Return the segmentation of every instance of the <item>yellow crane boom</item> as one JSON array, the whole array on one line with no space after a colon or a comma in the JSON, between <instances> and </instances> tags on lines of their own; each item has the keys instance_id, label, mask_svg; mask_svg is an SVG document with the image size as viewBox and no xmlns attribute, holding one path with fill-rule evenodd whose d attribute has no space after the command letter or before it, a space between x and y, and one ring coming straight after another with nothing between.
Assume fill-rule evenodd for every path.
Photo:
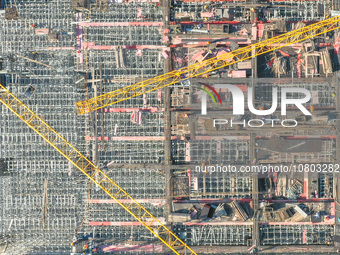
<instances>
[{"instance_id":1,"label":"yellow crane boom","mask_svg":"<svg viewBox=\"0 0 340 255\"><path fill-rule=\"evenodd\" d=\"M193 250L174 234L162 223L156 218L146 209L129 195L128 193L119 186L94 164L67 141L51 127L24 104L10 92L4 86L0 84L0 101L6 106L24 122L62 155L91 180L128 212L166 245L176 254L180 254L179 252L187 254L196 254Z\"/></svg>"},{"instance_id":2,"label":"yellow crane boom","mask_svg":"<svg viewBox=\"0 0 340 255\"><path fill-rule=\"evenodd\" d=\"M336 16L290 32L265 40L256 43L210 59L199 62L177 70L172 71L167 73L108 93L83 101L77 102L76 107L78 114L84 114L125 100L134 97L156 90L160 89L187 79L199 76L210 72L254 57L289 45L303 41L339 28L340 16Z\"/></svg>"}]
</instances>

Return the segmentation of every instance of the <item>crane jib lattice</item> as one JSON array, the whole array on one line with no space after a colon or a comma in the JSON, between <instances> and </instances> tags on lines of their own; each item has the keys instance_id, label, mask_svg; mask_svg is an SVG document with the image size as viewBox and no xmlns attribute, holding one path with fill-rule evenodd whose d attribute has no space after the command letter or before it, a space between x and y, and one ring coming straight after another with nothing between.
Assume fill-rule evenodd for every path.
<instances>
[{"instance_id":1,"label":"crane jib lattice","mask_svg":"<svg viewBox=\"0 0 340 255\"><path fill-rule=\"evenodd\" d=\"M177 70L172 71L167 73L117 90L83 101L76 103L76 106L78 114L84 114L125 100L131 98L156 90L169 86L184 80L206 74L218 69L258 56L289 45L303 41L339 28L340 15L292 31L266 40L261 41L233 51L205 60Z\"/></svg>"},{"instance_id":2,"label":"crane jib lattice","mask_svg":"<svg viewBox=\"0 0 340 255\"><path fill-rule=\"evenodd\" d=\"M17 98L8 90L4 86L0 84L0 101L6 106L24 122L62 155L93 182L98 186L121 206L158 238L176 254L184 253L189 254L196 254L193 250L174 234L161 222L156 218L146 209L135 200L124 190L119 186L85 156L69 143L58 133Z\"/></svg>"}]
</instances>

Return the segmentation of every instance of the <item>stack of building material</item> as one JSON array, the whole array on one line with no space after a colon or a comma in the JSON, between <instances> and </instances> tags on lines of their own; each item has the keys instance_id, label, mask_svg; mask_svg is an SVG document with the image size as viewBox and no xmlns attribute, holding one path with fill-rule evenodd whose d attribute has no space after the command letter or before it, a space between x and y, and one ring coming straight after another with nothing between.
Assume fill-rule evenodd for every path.
<instances>
[{"instance_id":1,"label":"stack of building material","mask_svg":"<svg viewBox=\"0 0 340 255\"><path fill-rule=\"evenodd\" d=\"M262 215L262 221L265 222L297 222L302 220L306 218L307 214L298 206L293 204L286 204L286 207L274 211L272 207L263 207L262 210L263 210Z\"/></svg>"},{"instance_id":2,"label":"stack of building material","mask_svg":"<svg viewBox=\"0 0 340 255\"><path fill-rule=\"evenodd\" d=\"M329 117L327 116L329 115L319 115L313 114L312 117L312 121L315 122L323 123L328 122Z\"/></svg>"},{"instance_id":3,"label":"stack of building material","mask_svg":"<svg viewBox=\"0 0 340 255\"><path fill-rule=\"evenodd\" d=\"M246 76L246 70L233 70L231 74L231 77L234 78L245 78Z\"/></svg>"},{"instance_id":4,"label":"stack of building material","mask_svg":"<svg viewBox=\"0 0 340 255\"><path fill-rule=\"evenodd\" d=\"M332 64L330 56L328 49L320 51L321 58L322 62L322 67L323 73L325 73L327 77L329 73L330 74L333 73L332 66Z\"/></svg>"},{"instance_id":5,"label":"stack of building material","mask_svg":"<svg viewBox=\"0 0 340 255\"><path fill-rule=\"evenodd\" d=\"M202 220L206 220L208 218L213 218L214 213L217 207L218 206L205 204L202 209L200 213L199 219Z\"/></svg>"},{"instance_id":6,"label":"stack of building material","mask_svg":"<svg viewBox=\"0 0 340 255\"><path fill-rule=\"evenodd\" d=\"M273 221L273 215L274 217L273 208L271 207L263 206L262 209L262 221L265 222Z\"/></svg>"},{"instance_id":7,"label":"stack of building material","mask_svg":"<svg viewBox=\"0 0 340 255\"><path fill-rule=\"evenodd\" d=\"M280 209L275 212L275 220L278 221L289 221L289 220L294 214L294 212L293 207L295 206L288 206L290 207L282 208Z\"/></svg>"},{"instance_id":8,"label":"stack of building material","mask_svg":"<svg viewBox=\"0 0 340 255\"><path fill-rule=\"evenodd\" d=\"M48 33L47 37L49 42L57 42L59 40L59 36L58 33Z\"/></svg>"},{"instance_id":9,"label":"stack of building material","mask_svg":"<svg viewBox=\"0 0 340 255\"><path fill-rule=\"evenodd\" d=\"M278 179L276 190L276 195L279 196L284 196L285 198L286 194L287 182L287 178L284 174L284 176L279 176Z\"/></svg>"},{"instance_id":10,"label":"stack of building material","mask_svg":"<svg viewBox=\"0 0 340 255\"><path fill-rule=\"evenodd\" d=\"M202 211L201 211L199 219L202 220L204 220L208 218L209 212L211 208L211 206L209 205L204 205Z\"/></svg>"},{"instance_id":11,"label":"stack of building material","mask_svg":"<svg viewBox=\"0 0 340 255\"><path fill-rule=\"evenodd\" d=\"M276 57L276 56L272 59L274 60L273 65L272 71L274 72L276 76L283 75L287 74L287 60L284 56Z\"/></svg>"},{"instance_id":12,"label":"stack of building material","mask_svg":"<svg viewBox=\"0 0 340 255\"><path fill-rule=\"evenodd\" d=\"M227 214L224 208L225 203L220 203L222 204L219 204L215 210L214 215L214 217L218 218L224 216L228 215Z\"/></svg>"},{"instance_id":13,"label":"stack of building material","mask_svg":"<svg viewBox=\"0 0 340 255\"><path fill-rule=\"evenodd\" d=\"M295 179L292 184L291 186L294 191L298 193L302 193L302 191L303 185L301 181Z\"/></svg>"},{"instance_id":14,"label":"stack of building material","mask_svg":"<svg viewBox=\"0 0 340 255\"><path fill-rule=\"evenodd\" d=\"M117 49L114 50L115 53L116 65L117 68L124 68L125 66L125 59L123 50L121 46L118 46Z\"/></svg>"},{"instance_id":15,"label":"stack of building material","mask_svg":"<svg viewBox=\"0 0 340 255\"><path fill-rule=\"evenodd\" d=\"M195 14L194 13L184 12L176 12L175 15L175 19L180 19L182 21L189 21L194 19L195 18Z\"/></svg>"},{"instance_id":16,"label":"stack of building material","mask_svg":"<svg viewBox=\"0 0 340 255\"><path fill-rule=\"evenodd\" d=\"M130 118L132 123L141 125L142 123L142 111L133 111Z\"/></svg>"},{"instance_id":17,"label":"stack of building material","mask_svg":"<svg viewBox=\"0 0 340 255\"><path fill-rule=\"evenodd\" d=\"M233 210L239 219L243 220L241 221L246 221L248 219L248 215L240 205L237 201L234 201L230 203L231 206Z\"/></svg>"},{"instance_id":18,"label":"stack of building material","mask_svg":"<svg viewBox=\"0 0 340 255\"><path fill-rule=\"evenodd\" d=\"M298 180L294 180L292 184L290 186L287 191L287 196L289 197L296 198L300 196L300 195L303 191L303 184Z\"/></svg>"},{"instance_id":19,"label":"stack of building material","mask_svg":"<svg viewBox=\"0 0 340 255\"><path fill-rule=\"evenodd\" d=\"M288 204L285 206L291 206L289 207L294 208L295 212L295 214L293 216L286 220L284 221L297 222L298 222L304 219L308 216L298 205L294 205Z\"/></svg>"},{"instance_id":20,"label":"stack of building material","mask_svg":"<svg viewBox=\"0 0 340 255\"><path fill-rule=\"evenodd\" d=\"M190 214L184 213L170 213L168 219L169 222L183 222L190 221L191 217L190 218Z\"/></svg>"},{"instance_id":21,"label":"stack of building material","mask_svg":"<svg viewBox=\"0 0 340 255\"><path fill-rule=\"evenodd\" d=\"M321 75L319 73L319 68L320 56L319 52L310 52L304 54L305 60L305 75L306 77L310 76L312 77Z\"/></svg>"},{"instance_id":22,"label":"stack of building material","mask_svg":"<svg viewBox=\"0 0 340 255\"><path fill-rule=\"evenodd\" d=\"M18 10L17 12L16 8L6 8L5 11L5 19L10 20L14 19L18 19Z\"/></svg>"},{"instance_id":23,"label":"stack of building material","mask_svg":"<svg viewBox=\"0 0 340 255\"><path fill-rule=\"evenodd\" d=\"M77 10L81 10L88 9L90 8L90 4L91 4L90 0L73 0L72 3L72 7Z\"/></svg>"}]
</instances>

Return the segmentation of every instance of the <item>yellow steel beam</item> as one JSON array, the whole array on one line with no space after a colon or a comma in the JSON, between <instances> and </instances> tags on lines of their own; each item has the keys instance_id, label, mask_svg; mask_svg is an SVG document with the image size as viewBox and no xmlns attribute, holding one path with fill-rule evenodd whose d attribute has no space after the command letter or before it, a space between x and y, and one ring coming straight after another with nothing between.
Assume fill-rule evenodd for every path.
<instances>
[{"instance_id":1,"label":"yellow steel beam","mask_svg":"<svg viewBox=\"0 0 340 255\"><path fill-rule=\"evenodd\" d=\"M210 59L176 70L167 73L111 92L83 101L77 102L76 107L78 114L84 114L125 100L140 95L172 85L186 79L196 77L210 72L254 57L292 44L300 42L339 28L340 16L336 16L290 32L262 41Z\"/></svg>"},{"instance_id":2,"label":"yellow steel beam","mask_svg":"<svg viewBox=\"0 0 340 255\"><path fill-rule=\"evenodd\" d=\"M184 253L187 254L196 254L193 250L174 234L163 224L146 209L135 200L124 190L119 186L102 171L87 158L82 154L51 127L24 104L3 86L0 83L0 101L6 106L23 121L77 168L128 212L176 254Z\"/></svg>"}]
</instances>

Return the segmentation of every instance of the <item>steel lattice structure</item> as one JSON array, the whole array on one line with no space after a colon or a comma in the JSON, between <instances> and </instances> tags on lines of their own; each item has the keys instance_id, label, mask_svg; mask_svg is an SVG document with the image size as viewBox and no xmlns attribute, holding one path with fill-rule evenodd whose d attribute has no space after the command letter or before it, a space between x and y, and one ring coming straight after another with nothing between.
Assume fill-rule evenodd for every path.
<instances>
[{"instance_id":1,"label":"steel lattice structure","mask_svg":"<svg viewBox=\"0 0 340 255\"><path fill-rule=\"evenodd\" d=\"M78 114L83 114L112 105L130 98L134 97L156 90L172 85L184 80L202 75L227 66L255 57L292 44L297 43L334 30L340 27L339 24L340 16L336 16L290 32L265 40L247 46L216 57L211 58L177 70L172 71L162 75L116 90L87 100L76 103L76 106Z\"/></svg>"},{"instance_id":2,"label":"steel lattice structure","mask_svg":"<svg viewBox=\"0 0 340 255\"><path fill-rule=\"evenodd\" d=\"M31 110L8 90L0 84L0 101L14 113L24 122L77 168L128 212L166 245L176 254L184 253L187 254L196 254L193 250L174 234L161 222L156 218L146 209L129 195L126 191L119 186L102 171L96 166L92 162L69 143L57 132Z\"/></svg>"}]
</instances>

